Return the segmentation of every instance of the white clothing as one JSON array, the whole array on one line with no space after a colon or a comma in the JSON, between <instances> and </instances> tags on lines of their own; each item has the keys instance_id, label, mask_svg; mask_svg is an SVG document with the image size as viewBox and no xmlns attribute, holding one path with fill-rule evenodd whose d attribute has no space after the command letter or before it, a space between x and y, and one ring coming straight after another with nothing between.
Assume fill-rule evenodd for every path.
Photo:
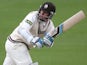
<instances>
[{"instance_id":1,"label":"white clothing","mask_svg":"<svg viewBox=\"0 0 87 65\"><path fill-rule=\"evenodd\" d=\"M54 29L54 26L51 20L48 20L48 22L44 22L39 20L38 17L38 11L34 11L30 13L29 13L20 24L10 35L10 36L14 42L15 39L15 41L20 41L18 43L16 42L15 43L7 39L5 47L6 49L6 57L4 62L3 65L28 65L32 63L32 60L30 56L29 51L26 46L25 44L21 43L22 42L26 43L29 48L32 48L34 46L30 43L33 38L33 36L43 37L44 35L44 33L48 33L50 31Z\"/></svg>"}]
</instances>

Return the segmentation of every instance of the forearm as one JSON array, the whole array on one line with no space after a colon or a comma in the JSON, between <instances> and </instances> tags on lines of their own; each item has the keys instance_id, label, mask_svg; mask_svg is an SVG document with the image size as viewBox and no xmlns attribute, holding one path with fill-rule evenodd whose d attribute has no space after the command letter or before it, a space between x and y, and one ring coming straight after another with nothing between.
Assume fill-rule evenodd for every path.
<instances>
[{"instance_id":1,"label":"forearm","mask_svg":"<svg viewBox=\"0 0 87 65\"><path fill-rule=\"evenodd\" d=\"M21 36L27 41L26 44L30 45L28 44L32 45L31 44L35 47L42 48L43 46L43 40L41 38L33 36L31 33L26 30L22 28L21 27L18 31Z\"/></svg>"},{"instance_id":2,"label":"forearm","mask_svg":"<svg viewBox=\"0 0 87 65\"><path fill-rule=\"evenodd\" d=\"M31 33L27 31L27 30L23 28L19 28L18 31L18 32L27 42L27 44L31 44L30 43L33 38L33 34L32 36Z\"/></svg>"}]
</instances>

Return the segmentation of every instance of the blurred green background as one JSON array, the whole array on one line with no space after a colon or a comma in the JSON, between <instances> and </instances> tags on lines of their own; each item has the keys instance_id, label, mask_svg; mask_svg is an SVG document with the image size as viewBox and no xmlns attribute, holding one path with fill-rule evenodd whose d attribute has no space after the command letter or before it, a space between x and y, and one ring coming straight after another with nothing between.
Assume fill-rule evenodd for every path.
<instances>
[{"instance_id":1,"label":"blurred green background","mask_svg":"<svg viewBox=\"0 0 87 65\"><path fill-rule=\"evenodd\" d=\"M0 0L0 65L2 65L5 57L5 46L4 48L5 42L7 37L23 19L29 12L34 10L38 10L40 5L44 2L46 1L50 1L54 3L56 6L57 10L56 14L53 18L53 19L55 26L56 26L62 22L67 19L74 14L80 10L83 10L87 16L87 0L51 0L53 1L49 0ZM37 49L37 48L30 50L30 53L34 62L37 61L39 62L39 65L87 65L87 18L86 18L80 22L80 23L76 25L72 28L63 34L57 37L55 40L54 46L51 48L47 48Z\"/></svg>"}]
</instances>

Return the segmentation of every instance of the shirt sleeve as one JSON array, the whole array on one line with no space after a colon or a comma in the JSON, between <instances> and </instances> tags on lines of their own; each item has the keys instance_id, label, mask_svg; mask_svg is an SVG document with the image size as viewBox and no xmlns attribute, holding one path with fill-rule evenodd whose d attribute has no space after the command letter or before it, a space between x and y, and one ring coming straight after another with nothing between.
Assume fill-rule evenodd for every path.
<instances>
[{"instance_id":1,"label":"shirt sleeve","mask_svg":"<svg viewBox=\"0 0 87 65\"><path fill-rule=\"evenodd\" d=\"M32 27L34 23L37 19L36 17L37 15L37 11L32 11L34 12L31 12L26 16L22 22L23 23L20 23L18 31L19 33L27 42L29 44L33 38L33 36L30 32L30 30Z\"/></svg>"},{"instance_id":2,"label":"shirt sleeve","mask_svg":"<svg viewBox=\"0 0 87 65\"><path fill-rule=\"evenodd\" d=\"M29 20L25 20L27 21L23 21L19 26L18 31L18 33L27 41L28 45L33 38L33 35L31 34L29 30L30 30L32 26L32 22L29 21Z\"/></svg>"}]
</instances>

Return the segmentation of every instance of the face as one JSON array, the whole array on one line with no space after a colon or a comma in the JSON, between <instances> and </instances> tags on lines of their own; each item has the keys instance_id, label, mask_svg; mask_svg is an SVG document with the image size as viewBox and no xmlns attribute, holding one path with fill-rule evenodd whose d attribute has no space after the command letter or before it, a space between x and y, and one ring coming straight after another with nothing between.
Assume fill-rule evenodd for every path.
<instances>
[{"instance_id":1,"label":"face","mask_svg":"<svg viewBox=\"0 0 87 65\"><path fill-rule=\"evenodd\" d=\"M43 21L47 22L49 18L49 14L46 12L41 10L39 14L39 18L42 22Z\"/></svg>"}]
</instances>

